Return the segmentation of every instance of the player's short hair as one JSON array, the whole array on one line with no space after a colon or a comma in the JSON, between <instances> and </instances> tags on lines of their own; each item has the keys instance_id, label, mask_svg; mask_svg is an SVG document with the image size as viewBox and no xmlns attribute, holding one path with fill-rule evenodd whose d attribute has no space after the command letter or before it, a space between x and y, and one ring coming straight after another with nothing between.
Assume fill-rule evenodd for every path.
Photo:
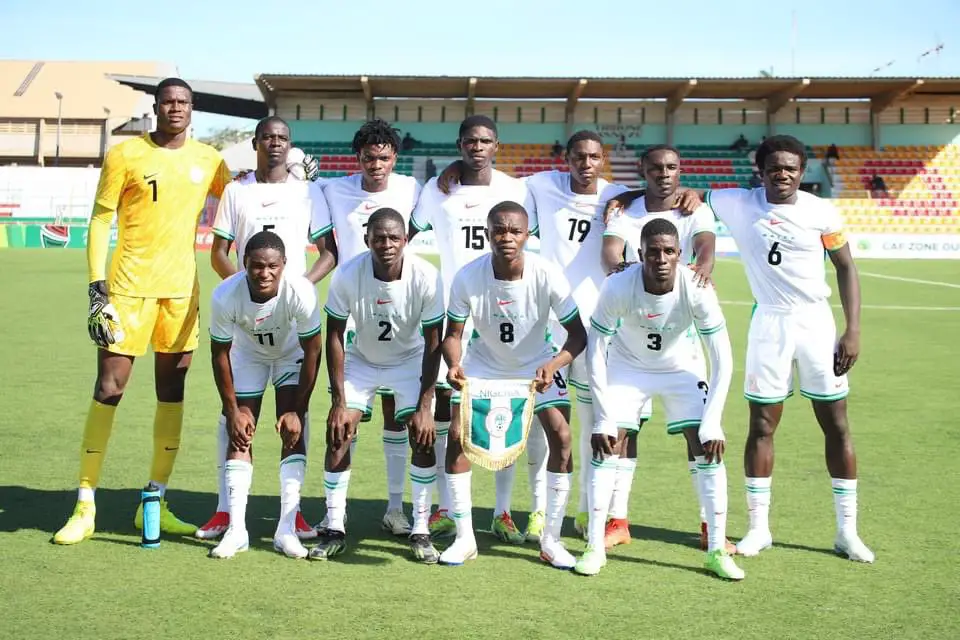
<instances>
[{"instance_id":1,"label":"player's short hair","mask_svg":"<svg viewBox=\"0 0 960 640\"><path fill-rule=\"evenodd\" d=\"M525 219L530 217L523 205L513 201L502 201L492 207L488 214L487 218L488 224L497 214L504 213L521 213Z\"/></svg>"},{"instance_id":2,"label":"player's short hair","mask_svg":"<svg viewBox=\"0 0 960 640\"><path fill-rule=\"evenodd\" d=\"M193 91L191 86L187 82L180 78L174 77L168 77L163 80L157 85L154 93L155 101L159 101L159 96L166 87L183 87L189 91L192 99L193 95Z\"/></svg>"},{"instance_id":3,"label":"player's short hair","mask_svg":"<svg viewBox=\"0 0 960 640\"><path fill-rule=\"evenodd\" d=\"M244 257L247 257L255 251L265 249L276 249L281 255L285 257L285 247L281 238L276 234L271 231L260 231L251 236L245 247L244 253Z\"/></svg>"},{"instance_id":4,"label":"player's short hair","mask_svg":"<svg viewBox=\"0 0 960 640\"><path fill-rule=\"evenodd\" d=\"M368 219L367 226L368 230L379 224L386 222L395 222L405 229L405 222L403 217L399 212L392 208L386 207L382 207L373 212Z\"/></svg>"},{"instance_id":5,"label":"player's short hair","mask_svg":"<svg viewBox=\"0 0 960 640\"><path fill-rule=\"evenodd\" d=\"M756 150L755 161L758 168L763 172L766 158L776 152L788 152L798 156L801 162L801 168L805 169L807 165L807 157L805 145L796 138L789 135L774 135L766 138Z\"/></svg>"},{"instance_id":6,"label":"player's short hair","mask_svg":"<svg viewBox=\"0 0 960 640\"><path fill-rule=\"evenodd\" d=\"M566 146L566 153L570 154L574 145L582 141L594 141L603 146L603 141L600 135L594 131L586 130L581 130L574 133L568 140Z\"/></svg>"},{"instance_id":7,"label":"player's short hair","mask_svg":"<svg viewBox=\"0 0 960 640\"><path fill-rule=\"evenodd\" d=\"M680 157L680 152L676 147L665 144L658 144L646 148L642 153L640 157L640 162L642 163L646 161L651 154L660 151L667 151L675 153L679 159Z\"/></svg>"},{"instance_id":8,"label":"player's short hair","mask_svg":"<svg viewBox=\"0 0 960 640\"><path fill-rule=\"evenodd\" d=\"M679 245L679 234L677 228L670 220L663 218L654 218L644 225L641 232L641 244L644 244L654 237L663 235L667 236L671 236L676 239Z\"/></svg>"},{"instance_id":9,"label":"player's short hair","mask_svg":"<svg viewBox=\"0 0 960 640\"><path fill-rule=\"evenodd\" d=\"M266 126L273 123L279 123L285 126L289 130L289 124L282 118L280 116L272 115L259 120L255 128L254 137L258 138Z\"/></svg>"},{"instance_id":10,"label":"player's short hair","mask_svg":"<svg viewBox=\"0 0 960 640\"><path fill-rule=\"evenodd\" d=\"M398 131L388 122L380 118L377 118L364 123L357 131L352 142L352 149L355 154L361 153L362 149L367 146L379 146L383 145L392 147L395 153L399 153L401 146L401 142Z\"/></svg>"},{"instance_id":11,"label":"player's short hair","mask_svg":"<svg viewBox=\"0 0 960 640\"><path fill-rule=\"evenodd\" d=\"M490 118L484 115L473 115L464 119L460 125L458 133L458 140L462 138L466 132L475 127L484 127L492 131L495 137L498 137L498 131L496 123Z\"/></svg>"}]
</instances>

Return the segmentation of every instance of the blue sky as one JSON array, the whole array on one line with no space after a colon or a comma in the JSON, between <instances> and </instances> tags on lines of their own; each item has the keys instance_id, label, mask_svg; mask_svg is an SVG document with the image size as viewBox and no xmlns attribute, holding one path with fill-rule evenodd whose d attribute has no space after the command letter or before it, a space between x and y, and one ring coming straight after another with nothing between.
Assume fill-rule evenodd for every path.
<instances>
[{"instance_id":1,"label":"blue sky","mask_svg":"<svg viewBox=\"0 0 960 640\"><path fill-rule=\"evenodd\" d=\"M250 82L256 73L585 76L668 76L719 77L756 76L759 69L771 69L779 76L864 76L883 66L878 75L915 76L960 76L960 0L873 1L815 0L762 3L753 1L675 0L669 2L537 0L486 0L472 4L428 0L343 2L283 0L142 4L116 0L91 0L82 4L63 0L0 1L0 20L7 27L0 42L1 59L74 60L154 60L174 63L183 77ZM225 123L225 119L198 114L195 120L200 131ZM918 60L918 56L938 43L945 45L941 53ZM796 15L795 40L790 26Z\"/></svg>"}]
</instances>

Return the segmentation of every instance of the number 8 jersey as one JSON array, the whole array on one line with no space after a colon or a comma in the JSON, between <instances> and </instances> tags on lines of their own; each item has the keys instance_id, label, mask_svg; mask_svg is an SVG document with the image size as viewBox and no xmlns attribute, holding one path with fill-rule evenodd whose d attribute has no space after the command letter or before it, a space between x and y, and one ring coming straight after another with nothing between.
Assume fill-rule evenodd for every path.
<instances>
[{"instance_id":1,"label":"number 8 jersey","mask_svg":"<svg viewBox=\"0 0 960 640\"><path fill-rule=\"evenodd\" d=\"M453 281L447 315L451 321L466 323L470 318L479 337L472 340L465 359L474 367L479 361L487 372L508 376L532 373L539 367L545 365L553 356L553 347L546 337L551 309L562 324L568 322L578 316L578 309L571 295L569 285L561 270L535 254L527 253L524 257L524 267L521 279L513 281L498 280L493 273L492 253L478 258L459 271Z\"/></svg>"},{"instance_id":2,"label":"number 8 jersey","mask_svg":"<svg viewBox=\"0 0 960 640\"><path fill-rule=\"evenodd\" d=\"M443 194L437 186L436 178L430 180L423 189L418 203L411 217L411 222L418 231L434 230L436 243L441 259L441 272L444 288L445 300L449 300L450 291L454 277L458 271L473 260L490 251L484 234L487 216L494 205L504 201L512 201L521 204L527 210L531 234L537 233L537 216L525 182L493 169L490 185L454 185L449 195Z\"/></svg>"},{"instance_id":3,"label":"number 8 jersey","mask_svg":"<svg viewBox=\"0 0 960 640\"><path fill-rule=\"evenodd\" d=\"M832 294L826 282L825 263L825 250L835 250L846 244L841 217L835 207L828 201L803 191L798 191L796 204L775 204L767 202L763 187L754 189L724 189L707 192L707 202L720 220L726 225L738 248L754 298L759 305L783 308L791 308L824 301Z\"/></svg>"}]
</instances>

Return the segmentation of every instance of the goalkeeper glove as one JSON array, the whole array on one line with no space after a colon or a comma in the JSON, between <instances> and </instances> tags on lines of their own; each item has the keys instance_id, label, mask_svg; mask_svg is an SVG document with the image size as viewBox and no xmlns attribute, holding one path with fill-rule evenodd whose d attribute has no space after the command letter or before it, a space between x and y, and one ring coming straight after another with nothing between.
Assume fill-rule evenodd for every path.
<instances>
[{"instance_id":1,"label":"goalkeeper glove","mask_svg":"<svg viewBox=\"0 0 960 640\"><path fill-rule=\"evenodd\" d=\"M91 340L100 347L105 348L110 345L123 340L124 336L117 312L109 301L106 282L99 280L89 284L88 291L89 298L88 331Z\"/></svg>"}]
</instances>

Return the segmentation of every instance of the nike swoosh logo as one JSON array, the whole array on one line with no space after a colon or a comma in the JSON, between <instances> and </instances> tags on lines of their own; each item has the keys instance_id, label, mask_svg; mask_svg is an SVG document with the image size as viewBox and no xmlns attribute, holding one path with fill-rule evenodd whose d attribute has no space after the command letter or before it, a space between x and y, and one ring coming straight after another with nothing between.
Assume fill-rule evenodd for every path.
<instances>
[{"instance_id":1,"label":"nike swoosh logo","mask_svg":"<svg viewBox=\"0 0 960 640\"><path fill-rule=\"evenodd\" d=\"M143 177L144 180L148 180L158 175L158 172L154 172L156 173L146 174Z\"/></svg>"},{"instance_id":2,"label":"nike swoosh logo","mask_svg":"<svg viewBox=\"0 0 960 640\"><path fill-rule=\"evenodd\" d=\"M465 204L465 208L467 208L468 209L477 207L481 203L467 203L469 204Z\"/></svg>"},{"instance_id":3,"label":"nike swoosh logo","mask_svg":"<svg viewBox=\"0 0 960 640\"><path fill-rule=\"evenodd\" d=\"M770 220L769 223L772 226L778 225L783 223L785 221L779 220Z\"/></svg>"},{"instance_id":4,"label":"nike swoosh logo","mask_svg":"<svg viewBox=\"0 0 960 640\"><path fill-rule=\"evenodd\" d=\"M379 305L391 303L393 301L390 299L384 299L386 300L381 299L377 299L377 304Z\"/></svg>"},{"instance_id":5,"label":"nike swoosh logo","mask_svg":"<svg viewBox=\"0 0 960 640\"><path fill-rule=\"evenodd\" d=\"M662 316L663 314L661 313L657 313L659 314L648 314L645 316L649 319L651 319Z\"/></svg>"},{"instance_id":6,"label":"nike swoosh logo","mask_svg":"<svg viewBox=\"0 0 960 640\"><path fill-rule=\"evenodd\" d=\"M562 397L567 395L569 393L566 391L560 391L559 390L558 395Z\"/></svg>"},{"instance_id":7,"label":"nike swoosh logo","mask_svg":"<svg viewBox=\"0 0 960 640\"><path fill-rule=\"evenodd\" d=\"M497 305L502 306L508 305L513 303L513 301L511 300L505 300L507 301L501 300L497 300Z\"/></svg>"},{"instance_id":8,"label":"nike swoosh logo","mask_svg":"<svg viewBox=\"0 0 960 640\"><path fill-rule=\"evenodd\" d=\"M375 209L379 206L378 205L374 203L365 203L363 208L367 211L370 211Z\"/></svg>"},{"instance_id":9,"label":"nike swoosh logo","mask_svg":"<svg viewBox=\"0 0 960 640\"><path fill-rule=\"evenodd\" d=\"M271 206L277 204L278 201L270 201L272 202L268 202L262 203L262 207L266 208Z\"/></svg>"},{"instance_id":10,"label":"nike swoosh logo","mask_svg":"<svg viewBox=\"0 0 960 640\"><path fill-rule=\"evenodd\" d=\"M98 454L102 453L102 451L90 449L86 449L86 453L89 454Z\"/></svg>"},{"instance_id":11,"label":"nike swoosh logo","mask_svg":"<svg viewBox=\"0 0 960 640\"><path fill-rule=\"evenodd\" d=\"M179 447L173 447L173 448L164 446L165 451L174 451L178 450Z\"/></svg>"}]
</instances>

